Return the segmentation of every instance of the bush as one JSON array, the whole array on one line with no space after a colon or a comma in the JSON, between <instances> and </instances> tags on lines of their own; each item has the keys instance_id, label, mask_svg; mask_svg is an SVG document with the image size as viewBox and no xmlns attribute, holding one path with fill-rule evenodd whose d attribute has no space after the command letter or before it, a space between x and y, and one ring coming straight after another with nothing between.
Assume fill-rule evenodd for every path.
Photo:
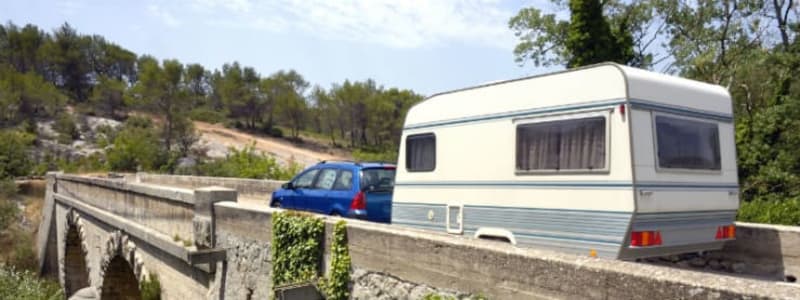
<instances>
[{"instance_id":1,"label":"bush","mask_svg":"<svg viewBox=\"0 0 800 300\"><path fill-rule=\"evenodd\" d=\"M210 123L224 123L227 119L227 113L223 111L219 111L206 107L199 107L192 110L189 114L189 118L192 120L205 122Z\"/></svg>"},{"instance_id":2,"label":"bush","mask_svg":"<svg viewBox=\"0 0 800 300\"><path fill-rule=\"evenodd\" d=\"M32 166L32 162L29 153L31 147L35 139L34 135L18 131L6 131L0 131L0 157L0 179L4 179L19 176L25 176L30 174Z\"/></svg>"},{"instance_id":3,"label":"bush","mask_svg":"<svg viewBox=\"0 0 800 300\"><path fill-rule=\"evenodd\" d=\"M21 271L11 266L0 264L0 299L28 299L32 300L45 299L64 299L63 292L57 282L42 279L34 273L29 271Z\"/></svg>"},{"instance_id":4,"label":"bush","mask_svg":"<svg viewBox=\"0 0 800 300\"><path fill-rule=\"evenodd\" d=\"M161 287L160 282L158 277L156 273L152 273L147 276L147 278L140 283L140 289L142 297L142 300L161 300Z\"/></svg>"},{"instance_id":5,"label":"bush","mask_svg":"<svg viewBox=\"0 0 800 300\"><path fill-rule=\"evenodd\" d=\"M55 122L52 128L59 134L58 139L59 143L66 144L70 144L76 139L80 137L80 133L75 119L71 114L67 113L62 113L57 117Z\"/></svg>"},{"instance_id":6,"label":"bush","mask_svg":"<svg viewBox=\"0 0 800 300\"><path fill-rule=\"evenodd\" d=\"M342 220L334 225L332 237L330 265L329 273L326 279L322 281L323 288L326 299L335 300L344 300L349 299L349 287L351 263L347 241L346 221Z\"/></svg>"},{"instance_id":7,"label":"bush","mask_svg":"<svg viewBox=\"0 0 800 300\"><path fill-rule=\"evenodd\" d=\"M160 140L158 136L158 131L152 126L152 122L147 119L134 117L128 119L122 129L116 135L113 142L113 147L107 151L107 158L108 168L114 171L147 171L158 170L166 161L167 157L161 150Z\"/></svg>"},{"instance_id":8,"label":"bush","mask_svg":"<svg viewBox=\"0 0 800 300\"><path fill-rule=\"evenodd\" d=\"M272 223L272 246L271 250L272 258L272 274L273 288L278 286L311 281L317 278L322 256L322 241L325 227L321 219L302 213L287 211L273 214Z\"/></svg>"},{"instance_id":9,"label":"bush","mask_svg":"<svg viewBox=\"0 0 800 300\"><path fill-rule=\"evenodd\" d=\"M796 226L800 226L800 198L793 198L784 200L768 199L759 199L747 202L743 202L739 210L737 218L739 221L760 223L778 224Z\"/></svg>"},{"instance_id":10,"label":"bush","mask_svg":"<svg viewBox=\"0 0 800 300\"><path fill-rule=\"evenodd\" d=\"M271 129L270 127L268 134L273 137L282 138L284 135L283 130L277 127L272 127Z\"/></svg>"},{"instance_id":11,"label":"bush","mask_svg":"<svg viewBox=\"0 0 800 300\"><path fill-rule=\"evenodd\" d=\"M240 150L232 148L226 158L206 162L198 166L199 175L222 177L233 177L257 179L275 179L282 180L289 179L302 169L302 167L292 162L287 168L280 166L275 159L271 156L255 150L254 144L251 144Z\"/></svg>"},{"instance_id":12,"label":"bush","mask_svg":"<svg viewBox=\"0 0 800 300\"><path fill-rule=\"evenodd\" d=\"M352 153L354 159L358 161L377 161L395 163L397 160L397 151L387 151L379 152L367 150L357 149Z\"/></svg>"}]
</instances>

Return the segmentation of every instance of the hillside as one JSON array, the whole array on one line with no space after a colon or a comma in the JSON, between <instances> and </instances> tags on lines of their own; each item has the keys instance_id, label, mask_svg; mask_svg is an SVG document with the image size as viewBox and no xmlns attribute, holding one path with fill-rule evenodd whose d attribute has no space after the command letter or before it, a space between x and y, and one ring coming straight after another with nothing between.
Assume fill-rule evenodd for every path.
<instances>
[{"instance_id":1,"label":"hillside","mask_svg":"<svg viewBox=\"0 0 800 300\"><path fill-rule=\"evenodd\" d=\"M252 143L255 149L274 156L278 162L285 165L291 160L304 166L308 166L323 160L340 160L351 159L350 152L328 146L311 138L303 136L303 143L293 143L285 139L257 135L225 127L219 124L212 124L204 122L194 121L195 128L200 136L199 144L207 149L207 155L212 158L224 158L230 147L241 149Z\"/></svg>"}]
</instances>

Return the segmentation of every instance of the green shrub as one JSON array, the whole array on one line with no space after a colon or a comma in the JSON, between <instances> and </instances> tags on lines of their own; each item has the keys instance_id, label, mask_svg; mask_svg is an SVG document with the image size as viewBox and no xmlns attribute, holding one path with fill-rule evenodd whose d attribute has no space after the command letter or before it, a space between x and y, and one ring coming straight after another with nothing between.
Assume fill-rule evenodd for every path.
<instances>
[{"instance_id":1,"label":"green shrub","mask_svg":"<svg viewBox=\"0 0 800 300\"><path fill-rule=\"evenodd\" d=\"M223 111L219 111L206 107L198 107L189 112L189 117L191 120L200 121L210 123L224 123L227 119L227 113Z\"/></svg>"},{"instance_id":2,"label":"green shrub","mask_svg":"<svg viewBox=\"0 0 800 300\"><path fill-rule=\"evenodd\" d=\"M394 163L397 161L397 151L390 151L376 152L368 150L356 149L352 154L354 159L358 161L378 161Z\"/></svg>"},{"instance_id":3,"label":"green shrub","mask_svg":"<svg viewBox=\"0 0 800 300\"><path fill-rule=\"evenodd\" d=\"M280 128L276 127L272 127L271 129L270 127L268 134L273 137L282 138L284 135L283 130Z\"/></svg>"},{"instance_id":4,"label":"green shrub","mask_svg":"<svg viewBox=\"0 0 800 300\"><path fill-rule=\"evenodd\" d=\"M113 142L113 147L107 151L107 161L109 169L116 171L147 171L158 170L167 159L166 154L162 153L160 141L157 129L153 127L152 122L148 119L133 117L127 120L123 128L117 134Z\"/></svg>"},{"instance_id":5,"label":"green shrub","mask_svg":"<svg viewBox=\"0 0 800 300\"><path fill-rule=\"evenodd\" d=\"M64 299L63 292L57 282L42 279L34 273L29 271L21 271L12 266L0 264L0 299L25 299L27 300Z\"/></svg>"},{"instance_id":6,"label":"green shrub","mask_svg":"<svg viewBox=\"0 0 800 300\"><path fill-rule=\"evenodd\" d=\"M759 223L780 224L785 225L800 226L800 198L794 198L790 199L779 200L775 199L759 199L747 202L743 202L739 210L737 218L739 221Z\"/></svg>"},{"instance_id":7,"label":"green shrub","mask_svg":"<svg viewBox=\"0 0 800 300\"><path fill-rule=\"evenodd\" d=\"M7 200L5 199L10 199L16 196L18 192L18 188L16 184L13 180L9 179L0 179L0 199Z\"/></svg>"},{"instance_id":8,"label":"green shrub","mask_svg":"<svg viewBox=\"0 0 800 300\"><path fill-rule=\"evenodd\" d=\"M19 212L19 209L15 201L8 198L0 199L0 231L7 229L13 221L15 221Z\"/></svg>"},{"instance_id":9,"label":"green shrub","mask_svg":"<svg viewBox=\"0 0 800 300\"><path fill-rule=\"evenodd\" d=\"M197 167L199 175L222 177L232 177L258 179L272 179L283 180L292 178L297 172L301 171L303 167L291 161L288 167L282 167L272 156L256 151L253 143L240 150L232 148L226 158L214 160L202 163Z\"/></svg>"},{"instance_id":10,"label":"green shrub","mask_svg":"<svg viewBox=\"0 0 800 300\"><path fill-rule=\"evenodd\" d=\"M0 156L0 179L12 178L12 177L29 175L33 166L29 153L31 147L35 139L33 135L21 131L5 130L0 130Z\"/></svg>"},{"instance_id":11,"label":"green shrub","mask_svg":"<svg viewBox=\"0 0 800 300\"><path fill-rule=\"evenodd\" d=\"M289 211L272 214L272 245L271 249L272 259L272 275L273 287L290 284L312 281L317 278L322 256L321 244L324 232L324 224L321 219L302 213Z\"/></svg>"},{"instance_id":12,"label":"green shrub","mask_svg":"<svg viewBox=\"0 0 800 300\"><path fill-rule=\"evenodd\" d=\"M79 138L80 134L75 118L71 114L67 113L61 113L56 119L53 128L58 134L58 141L63 144L71 144L75 139Z\"/></svg>"},{"instance_id":13,"label":"green shrub","mask_svg":"<svg viewBox=\"0 0 800 300\"><path fill-rule=\"evenodd\" d=\"M347 237L346 222L342 220L334 224L331 248L331 263L329 274L322 284L324 293L327 299L332 300L344 300L349 299L349 288L351 261L348 248Z\"/></svg>"},{"instance_id":14,"label":"green shrub","mask_svg":"<svg viewBox=\"0 0 800 300\"><path fill-rule=\"evenodd\" d=\"M140 283L140 289L142 297L142 300L161 300L161 287L160 282L158 276L154 273L150 273L145 280Z\"/></svg>"}]
</instances>

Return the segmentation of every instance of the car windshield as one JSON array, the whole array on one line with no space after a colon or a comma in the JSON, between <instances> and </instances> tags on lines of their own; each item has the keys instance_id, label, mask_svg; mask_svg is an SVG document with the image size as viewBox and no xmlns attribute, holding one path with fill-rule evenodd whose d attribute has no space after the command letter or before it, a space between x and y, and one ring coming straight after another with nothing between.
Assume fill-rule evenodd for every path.
<instances>
[{"instance_id":1,"label":"car windshield","mask_svg":"<svg viewBox=\"0 0 800 300\"><path fill-rule=\"evenodd\" d=\"M383 192L392 191L394 186L395 168L380 168L378 169L363 169L361 179L361 186L364 190L373 192L377 192L379 191Z\"/></svg>"}]
</instances>

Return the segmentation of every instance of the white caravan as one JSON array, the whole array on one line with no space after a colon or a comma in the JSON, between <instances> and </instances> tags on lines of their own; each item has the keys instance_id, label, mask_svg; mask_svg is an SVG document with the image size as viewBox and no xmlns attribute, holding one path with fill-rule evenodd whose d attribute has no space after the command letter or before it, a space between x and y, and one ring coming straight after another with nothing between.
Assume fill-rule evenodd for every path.
<instances>
[{"instance_id":1,"label":"white caravan","mask_svg":"<svg viewBox=\"0 0 800 300\"><path fill-rule=\"evenodd\" d=\"M504 240L516 245L544 248L603 257L627 259L718 249L735 235L734 220L739 204L732 104L729 92L718 86L609 63L544 75L493 83L434 95L410 109L404 123L392 208L392 223L474 237Z\"/></svg>"}]
</instances>

